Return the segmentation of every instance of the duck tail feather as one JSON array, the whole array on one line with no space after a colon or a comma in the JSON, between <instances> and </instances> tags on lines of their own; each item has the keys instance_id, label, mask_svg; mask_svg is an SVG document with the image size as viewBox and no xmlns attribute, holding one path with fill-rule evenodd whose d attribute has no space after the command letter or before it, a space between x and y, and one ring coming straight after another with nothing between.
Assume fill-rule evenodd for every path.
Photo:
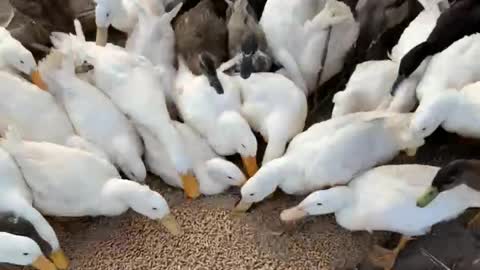
<instances>
[{"instance_id":1,"label":"duck tail feather","mask_svg":"<svg viewBox=\"0 0 480 270\"><path fill-rule=\"evenodd\" d=\"M86 40L81 23L80 22L78 19L75 19L74 22L75 31L76 35L81 41L86 42Z\"/></svg>"}]
</instances>

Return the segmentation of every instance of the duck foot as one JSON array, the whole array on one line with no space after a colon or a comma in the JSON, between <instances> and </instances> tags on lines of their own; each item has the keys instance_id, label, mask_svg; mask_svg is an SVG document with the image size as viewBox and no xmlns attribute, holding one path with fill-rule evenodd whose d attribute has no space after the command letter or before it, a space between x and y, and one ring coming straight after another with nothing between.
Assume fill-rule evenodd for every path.
<instances>
[{"instance_id":1,"label":"duck foot","mask_svg":"<svg viewBox=\"0 0 480 270\"><path fill-rule=\"evenodd\" d=\"M408 150L407 148L405 152L408 157L412 157L416 156L417 150L417 148L409 148Z\"/></svg>"},{"instance_id":2,"label":"duck foot","mask_svg":"<svg viewBox=\"0 0 480 270\"><path fill-rule=\"evenodd\" d=\"M476 214L468 223L467 228L472 229L480 229L480 212Z\"/></svg>"},{"instance_id":3,"label":"duck foot","mask_svg":"<svg viewBox=\"0 0 480 270\"><path fill-rule=\"evenodd\" d=\"M396 248L392 250L386 249L377 245L374 246L372 250L368 256L368 258L373 265L377 267L383 268L385 270L391 270L394 266L399 253L405 248L408 242L414 240L414 238L402 236Z\"/></svg>"}]
</instances>

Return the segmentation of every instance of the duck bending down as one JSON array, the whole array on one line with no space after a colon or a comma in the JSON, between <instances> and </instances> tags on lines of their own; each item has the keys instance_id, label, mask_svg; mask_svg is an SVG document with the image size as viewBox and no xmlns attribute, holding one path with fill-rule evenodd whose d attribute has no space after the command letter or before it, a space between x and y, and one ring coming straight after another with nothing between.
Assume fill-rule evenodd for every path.
<instances>
[{"instance_id":1,"label":"duck bending down","mask_svg":"<svg viewBox=\"0 0 480 270\"><path fill-rule=\"evenodd\" d=\"M45 257L41 250L39 246L35 241L30 238L4 232L0 232L0 263L6 263L21 266L31 266L38 270L57 270L54 264Z\"/></svg>"},{"instance_id":2,"label":"duck bending down","mask_svg":"<svg viewBox=\"0 0 480 270\"><path fill-rule=\"evenodd\" d=\"M108 40L108 28L111 26L120 31L130 34L133 30L138 21L139 8L138 3L144 4L148 11L154 14L161 14L165 12L164 0L93 0L96 4L95 11L95 20L97 28L96 43L101 46L105 46Z\"/></svg>"},{"instance_id":3,"label":"duck bending down","mask_svg":"<svg viewBox=\"0 0 480 270\"><path fill-rule=\"evenodd\" d=\"M37 85L40 89L46 90L46 86L41 77L38 71L36 62L31 52L26 49L21 43L12 37L8 30L7 31L4 27L0 27L0 70L12 72L12 74L21 73L31 77L32 82Z\"/></svg>"},{"instance_id":4,"label":"duck bending down","mask_svg":"<svg viewBox=\"0 0 480 270\"><path fill-rule=\"evenodd\" d=\"M69 263L60 246L56 233L46 219L32 206L33 202L32 194L14 160L6 151L0 148L0 231L29 237L38 236L37 240L46 242L46 251L59 269L67 269Z\"/></svg>"},{"instance_id":5,"label":"duck bending down","mask_svg":"<svg viewBox=\"0 0 480 270\"><path fill-rule=\"evenodd\" d=\"M440 169L435 176L430 186L422 197L418 199L417 204L420 207L430 207L430 203L434 203L437 197L456 189L463 188L467 188L475 190L477 192L476 196L466 196L465 199L470 199L474 201L478 200L480 189L480 182L478 178L480 174L480 160L464 160L462 159L453 161ZM468 228L477 228L480 224L480 213L470 220L468 224Z\"/></svg>"},{"instance_id":6,"label":"duck bending down","mask_svg":"<svg viewBox=\"0 0 480 270\"><path fill-rule=\"evenodd\" d=\"M125 115L121 113L108 97L95 87L79 78L75 74L73 60L69 57L56 50L52 50L50 54L39 64L39 69L50 86L49 90L60 104L62 104L70 119L75 129L82 137L87 139L105 152L112 163L118 167L130 179L140 182L144 182L147 173L142 160L142 155L144 151L142 142L135 129Z\"/></svg>"},{"instance_id":7,"label":"duck bending down","mask_svg":"<svg viewBox=\"0 0 480 270\"><path fill-rule=\"evenodd\" d=\"M284 73L302 89L307 96L318 88L317 87L342 70L345 55L357 39L359 28L348 6L335 0L315 0L301 1L279 0L269 0L266 4L260 23L265 33L271 54L284 69Z\"/></svg>"},{"instance_id":8,"label":"duck bending down","mask_svg":"<svg viewBox=\"0 0 480 270\"><path fill-rule=\"evenodd\" d=\"M202 136L206 139L215 152L224 156L239 153L241 157L248 176L252 176L258 169L256 160L257 146L256 138L251 129L247 121L241 114L241 86L231 77L216 70L213 60L209 54L205 53L200 55L200 60L202 71L210 76L196 76L190 71L181 57L179 59L179 68L176 83L176 103L181 116L185 123L194 129ZM217 93L220 86L223 93ZM216 83L212 85L212 78Z\"/></svg>"},{"instance_id":9,"label":"duck bending down","mask_svg":"<svg viewBox=\"0 0 480 270\"><path fill-rule=\"evenodd\" d=\"M415 165L391 165L378 167L368 171L356 177L346 186L333 187L327 190L317 191L307 196L301 203L294 207L283 211L280 217L285 222L293 221L311 215L322 215L334 213L338 224L350 231L388 231L403 234L398 246L393 250L375 260L381 262L385 269L392 269L397 256L411 238L428 233L433 225L456 218L468 208L480 206L480 192L465 185L457 186L450 190L443 192L428 206L424 208L417 207L416 202L431 184L439 169L435 166Z\"/></svg>"},{"instance_id":10,"label":"duck bending down","mask_svg":"<svg viewBox=\"0 0 480 270\"><path fill-rule=\"evenodd\" d=\"M180 3L169 12L160 14L150 14L143 5L139 7L139 15L138 22L132 33L128 38L125 47L128 52L144 56L153 64L159 73L168 103L173 103L173 88L176 71L174 66L175 62L175 34L171 22L175 17L184 3Z\"/></svg>"},{"instance_id":11,"label":"duck bending down","mask_svg":"<svg viewBox=\"0 0 480 270\"><path fill-rule=\"evenodd\" d=\"M426 57L434 55L446 49L455 42L466 36L479 32L480 28L480 2L476 0L464 0L456 3L444 12L439 18L435 27L426 40L412 49L402 58L399 69L397 78L392 88L392 95L395 95L398 85L412 74L423 61Z\"/></svg>"},{"instance_id":12,"label":"duck bending down","mask_svg":"<svg viewBox=\"0 0 480 270\"><path fill-rule=\"evenodd\" d=\"M418 137L410 131L409 125L412 114L397 114L372 116L367 113L363 119L346 116L349 120L342 123L342 117L328 120L326 124L321 123L316 125L331 127L322 131L314 126L303 133L313 133L310 138L303 137L300 142L294 143L293 149L288 149L285 155L268 163L259 170L241 189L242 198L236 209L240 211L245 211L253 204L263 200L278 188L289 194L302 194L330 186L346 184L357 174L367 170L377 165L390 161L401 151L415 149L424 144L424 138ZM335 129L333 122L337 122L339 126ZM296 136L302 136L302 133Z\"/></svg>"},{"instance_id":13,"label":"duck bending down","mask_svg":"<svg viewBox=\"0 0 480 270\"><path fill-rule=\"evenodd\" d=\"M214 152L206 140L203 138L188 125L178 122L173 122L188 150L188 152L194 164L193 169L195 175L199 183L199 192L205 195L213 195L223 192L231 186L241 186L246 180L246 178L240 169L234 164L224 159ZM183 188L181 180L176 173L172 163L166 158L164 146L155 142L157 141L151 139L151 135L146 131L140 131L148 133L143 135L146 147L153 149L152 151L148 151L145 158L149 171L161 177L163 181L172 186Z\"/></svg>"},{"instance_id":14,"label":"duck bending down","mask_svg":"<svg viewBox=\"0 0 480 270\"><path fill-rule=\"evenodd\" d=\"M303 131L307 114L307 100L305 95L302 90L295 85L292 81L282 75L274 73L253 73L248 79L236 78L241 86L242 101L241 112L252 128L261 134L267 143L262 165L283 155L289 141L298 134Z\"/></svg>"},{"instance_id":15,"label":"duck bending down","mask_svg":"<svg viewBox=\"0 0 480 270\"><path fill-rule=\"evenodd\" d=\"M272 60L268 53L268 46L265 35L261 26L260 26L256 15L248 0L238 0L233 3L228 0L226 0L229 5L227 12L228 45L230 58L236 62L235 71L240 72L242 78L246 79L254 72L266 72L270 71L272 64Z\"/></svg>"},{"instance_id":16,"label":"duck bending down","mask_svg":"<svg viewBox=\"0 0 480 270\"><path fill-rule=\"evenodd\" d=\"M10 127L4 138L0 143L2 147L10 153L17 163L24 176L26 182L32 191L34 205L41 213L51 216L70 217L93 216L113 216L122 214L131 208L136 212L162 223L167 230L175 235L180 233L179 227L172 215L165 199L158 193L152 190L147 186L132 181L121 179L115 167L107 161L97 157L86 151L45 142L22 141L15 128Z\"/></svg>"},{"instance_id":17,"label":"duck bending down","mask_svg":"<svg viewBox=\"0 0 480 270\"><path fill-rule=\"evenodd\" d=\"M392 98L390 91L398 71L399 64L403 56L411 49L420 43L426 40L428 36L436 25L437 20L441 13L437 4L438 0L428 0L426 1L418 1L423 5L424 9L409 25L403 32L396 46L393 48L388 60L380 60L363 62L357 65L346 86L345 90L339 92L333 97L334 107L332 113L332 117L336 117L351 113L364 111L383 110L395 112L410 112L416 104L416 88L423 76L428 65L428 61L426 61L407 79L402 82L398 87L398 93Z\"/></svg>"},{"instance_id":18,"label":"duck bending down","mask_svg":"<svg viewBox=\"0 0 480 270\"><path fill-rule=\"evenodd\" d=\"M186 150L180 139L179 135L173 124L168 111L162 84L155 69L151 63L143 57L131 54L122 49L112 45L99 46L92 42L86 42L83 38L57 33L52 40L55 46L64 54L72 54L76 66L80 66L85 63L89 63L94 66L93 73L91 77L97 88L110 98L115 105L132 121L137 129L141 128L149 130L159 142L165 145L168 155L184 183L186 195L192 198L198 197L198 184L192 173L192 162L186 154Z\"/></svg>"},{"instance_id":19,"label":"duck bending down","mask_svg":"<svg viewBox=\"0 0 480 270\"><path fill-rule=\"evenodd\" d=\"M14 124L23 135L25 139L36 141L45 141L75 147L89 151L102 157L106 157L104 153L94 145L75 134L74 130L65 112L60 108L51 94L20 78L0 70L0 81L2 82L0 88L0 93L3 97L0 101L0 132L5 132L9 124Z\"/></svg>"},{"instance_id":20,"label":"duck bending down","mask_svg":"<svg viewBox=\"0 0 480 270\"><path fill-rule=\"evenodd\" d=\"M453 89L449 89L439 93L421 102L415 113L411 124L412 130L424 136L429 136L440 126L447 131L457 134L464 137L480 139L480 125L478 125L480 110L480 81L466 86L460 90Z\"/></svg>"}]
</instances>

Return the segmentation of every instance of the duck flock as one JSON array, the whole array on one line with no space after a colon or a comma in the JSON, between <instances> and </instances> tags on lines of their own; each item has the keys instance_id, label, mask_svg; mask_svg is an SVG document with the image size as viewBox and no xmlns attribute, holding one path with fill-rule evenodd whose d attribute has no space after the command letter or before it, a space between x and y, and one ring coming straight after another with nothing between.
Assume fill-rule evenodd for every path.
<instances>
[{"instance_id":1,"label":"duck flock","mask_svg":"<svg viewBox=\"0 0 480 270\"><path fill-rule=\"evenodd\" d=\"M32 266L40 270L68 269L69 262L53 229L44 217L116 216L132 210L162 224L171 234L181 237L181 229L162 195L143 184L148 172L158 176L169 185L182 189L189 199L221 193L233 186L241 188L241 200L233 211L247 211L253 204L262 202L278 188L288 194L307 195L301 203L283 211L279 218L287 223L309 216L334 214L339 225L351 231L391 231L403 235L397 247L376 259L384 269L392 269L398 254L413 237L427 233L434 224L456 218L468 208L480 206L480 160L457 160L442 168L422 165L385 165L402 151L412 157L438 127L467 138L480 138L480 21L480 1L460 0L453 3L439 0L418 0L424 8L406 28L386 60L367 61L357 64L344 90L334 94L332 118L305 129L308 96L344 68L347 54L359 41L360 24L345 3L335 0L272 0L262 1L227 0L226 21L219 15L214 0L203 0L182 14L182 1L154 0L96 0L97 42L86 40L79 22L75 20L75 34L55 32L51 34L52 47L46 57L37 64L32 54L5 29L0 27L0 197L0 263ZM124 48L107 42L109 26L129 35ZM256 131L267 144L263 160L258 160ZM239 153L243 163L240 167L224 158ZM480 217L474 217L467 226L480 224Z\"/></svg>"}]
</instances>

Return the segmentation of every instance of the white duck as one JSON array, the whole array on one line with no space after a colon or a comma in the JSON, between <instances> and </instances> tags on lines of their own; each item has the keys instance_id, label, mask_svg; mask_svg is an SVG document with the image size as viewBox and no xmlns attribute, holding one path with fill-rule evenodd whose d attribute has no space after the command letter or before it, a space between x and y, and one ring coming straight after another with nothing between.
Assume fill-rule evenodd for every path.
<instances>
[{"instance_id":1,"label":"white duck","mask_svg":"<svg viewBox=\"0 0 480 270\"><path fill-rule=\"evenodd\" d=\"M2 149L0 149L0 213L9 213L14 217L23 219L34 227L40 237L48 243L53 253L49 254L56 266L61 269L68 269L68 261L60 247L59 241L54 230L45 218L32 206L33 201L31 192L27 186L20 171L15 162L9 154Z\"/></svg>"},{"instance_id":2,"label":"white duck","mask_svg":"<svg viewBox=\"0 0 480 270\"><path fill-rule=\"evenodd\" d=\"M262 201L278 187L288 194L302 194L330 186L348 183L352 177L359 173L371 168L376 165L387 162L394 158L400 151L405 150L415 149L424 144L424 138L415 136L409 129L411 114L395 114L372 117L367 113L365 119L355 119L347 115L350 120L341 127L334 129L330 126L329 132L321 132L313 126L303 133L313 132L319 139L312 139L316 136L303 136L302 143L295 143L293 149L288 149L285 155L268 163L259 170L241 189L242 199L236 209L244 212L254 203ZM338 118L326 121L338 122Z\"/></svg>"},{"instance_id":3,"label":"white duck","mask_svg":"<svg viewBox=\"0 0 480 270\"><path fill-rule=\"evenodd\" d=\"M8 30L0 26L0 71L7 71L13 74L22 73L28 76L31 76L32 82L42 89L47 89L41 78L39 73L37 69L37 65L33 56L31 52L26 49L21 43L12 37Z\"/></svg>"},{"instance_id":4,"label":"white duck","mask_svg":"<svg viewBox=\"0 0 480 270\"><path fill-rule=\"evenodd\" d=\"M152 190L147 186L131 181L121 179L115 167L105 160L97 157L86 151L45 142L22 141L14 128L9 128L5 139L1 141L1 145L11 154L18 164L33 195L34 205L41 212L46 215L68 217L91 216L112 216L119 215L131 209L151 219L159 220L172 234L178 234L180 230L172 215L165 199L158 193Z\"/></svg>"},{"instance_id":5,"label":"white duck","mask_svg":"<svg viewBox=\"0 0 480 270\"><path fill-rule=\"evenodd\" d=\"M241 107L241 87L236 80L225 74L214 69L213 60L206 54L202 54L200 58L200 66L210 74L216 74L224 93L220 94L210 85L209 80L205 75L196 76L190 71L181 57L179 60L179 68L176 83L176 103L183 120L201 135L206 138L208 142L217 153L221 155L231 155L237 153L241 155L248 176L252 176L257 170L256 154L257 150L257 141L248 123L240 113Z\"/></svg>"},{"instance_id":6,"label":"white duck","mask_svg":"<svg viewBox=\"0 0 480 270\"><path fill-rule=\"evenodd\" d=\"M193 169L196 177L199 183L199 192L205 195L212 195L220 193L232 186L241 186L246 180L246 178L240 169L234 164L224 159L215 153L204 138L187 125L179 122L174 122L175 126L180 134L182 140L187 147L190 156L194 165ZM151 139L148 133L143 135L145 139L145 145L153 151L148 151L145 158L149 171L161 177L164 181L170 185L182 188L182 184L181 180L176 173L172 163L166 158L165 149L162 145Z\"/></svg>"},{"instance_id":7,"label":"white duck","mask_svg":"<svg viewBox=\"0 0 480 270\"><path fill-rule=\"evenodd\" d=\"M399 84L397 89L397 93L393 99L390 93L398 72L398 68L402 57L417 45L426 40L433 29L436 25L437 20L441 13L437 3L442 0L419 0L424 9L409 25L404 31L399 40L398 44L394 47L388 60L369 61L358 64L345 89L335 94L333 101L335 105L332 113L332 117L336 117L351 113L357 112L379 110L384 110L396 112L408 112L412 110L416 104L415 89L422 78L428 65L429 59L425 60L423 64L413 73L411 77Z\"/></svg>"},{"instance_id":8,"label":"white duck","mask_svg":"<svg viewBox=\"0 0 480 270\"><path fill-rule=\"evenodd\" d=\"M247 120L252 128L260 133L268 144L263 158L262 165L283 155L288 143L294 136L303 131L307 114L307 100L305 94L293 82L282 75L273 73L253 73L246 81L237 76L236 78L241 86L242 100L242 106L241 110L242 114Z\"/></svg>"},{"instance_id":9,"label":"white duck","mask_svg":"<svg viewBox=\"0 0 480 270\"><path fill-rule=\"evenodd\" d=\"M198 184L192 173L192 163L188 156L187 151L181 141L179 135L170 118L160 80L156 71L151 63L143 57L127 53L126 51L115 46L108 45L104 47L98 46L92 42L87 42L82 38L57 33L52 40L56 47L65 54L72 54L77 67L88 62L94 66L92 78L97 88L109 97L118 108L132 120L137 129L141 128L149 130L160 143L164 144L169 156L186 187L187 196L194 198L198 195Z\"/></svg>"},{"instance_id":10,"label":"white duck","mask_svg":"<svg viewBox=\"0 0 480 270\"><path fill-rule=\"evenodd\" d=\"M417 97L422 104L424 97L430 97L448 89L460 89L466 85L480 80L480 63L474 59L480 58L480 34L474 34L465 37L457 41L445 50L440 53L433 56L423 78L418 86L416 91Z\"/></svg>"},{"instance_id":11,"label":"white duck","mask_svg":"<svg viewBox=\"0 0 480 270\"><path fill-rule=\"evenodd\" d=\"M57 104L51 94L20 78L5 72L0 71L0 80L2 84L0 88L0 94L3 97L0 102L0 132L5 132L9 124L14 124L23 135L25 139L36 141L45 141L79 148L87 150L104 157L104 153L93 145L87 141L75 134L72 126L66 114Z\"/></svg>"},{"instance_id":12,"label":"white duck","mask_svg":"<svg viewBox=\"0 0 480 270\"><path fill-rule=\"evenodd\" d=\"M15 235L10 233L0 232L0 263L5 263L22 266L31 266L38 270L55 270L57 269L43 254L38 244L33 240L27 237Z\"/></svg>"},{"instance_id":13,"label":"white duck","mask_svg":"<svg viewBox=\"0 0 480 270\"><path fill-rule=\"evenodd\" d=\"M398 246L387 257L388 261L386 269L393 267L396 257L410 239L409 237L421 235L428 233L433 225L456 218L468 208L473 207L480 207L480 193L463 184L452 189L441 193L425 208L417 207L417 201L430 186L439 168L421 165L390 165L375 168L356 177L346 186L341 186L315 192L306 197L300 204L281 213L281 220L286 221L291 221L302 218L308 215L322 215L334 213L338 224L351 231L389 231L399 233L403 236Z\"/></svg>"},{"instance_id":14,"label":"white duck","mask_svg":"<svg viewBox=\"0 0 480 270\"><path fill-rule=\"evenodd\" d=\"M302 1L280 0L268 0L265 6L260 23L265 33L272 55L284 68L286 73L307 95L314 91L320 85L339 72L343 66L344 58L347 52L357 39L359 28L348 6L335 0L310 0Z\"/></svg>"},{"instance_id":15,"label":"white duck","mask_svg":"<svg viewBox=\"0 0 480 270\"><path fill-rule=\"evenodd\" d=\"M452 89L445 90L422 101L420 105L417 109L412 120L411 125L412 130L424 136L429 136L441 125L446 131L470 138L480 138L480 125L476 125L480 120L479 116L480 114L480 82L467 85L460 90Z\"/></svg>"},{"instance_id":16,"label":"white duck","mask_svg":"<svg viewBox=\"0 0 480 270\"><path fill-rule=\"evenodd\" d=\"M129 34L132 32L138 21L139 6L137 1L143 4L147 7L147 10L153 14L160 14L165 12L164 0L95 0L96 5L95 12L95 18L97 29L96 41L98 45L105 46L108 39L108 28L111 26L118 30Z\"/></svg>"},{"instance_id":17,"label":"white duck","mask_svg":"<svg viewBox=\"0 0 480 270\"><path fill-rule=\"evenodd\" d=\"M137 24L127 41L125 46L126 50L132 53L145 56L155 67L159 73L168 102L173 104L173 90L176 71L174 66L175 62L175 34L171 22L175 17L184 3L180 3L168 13L156 14L148 13L146 9L142 6L139 7L139 19Z\"/></svg>"},{"instance_id":18,"label":"white duck","mask_svg":"<svg viewBox=\"0 0 480 270\"><path fill-rule=\"evenodd\" d=\"M145 181L146 175L146 170L142 160L142 155L144 150L142 142L135 129L129 121L118 109L111 100L95 87L88 83L76 77L73 63L70 58L57 51L53 50L39 65L39 69L49 85L49 90L57 100L65 109L75 129L80 135L96 145L106 153L110 161L124 172L127 178L141 182Z\"/></svg>"}]
</instances>

